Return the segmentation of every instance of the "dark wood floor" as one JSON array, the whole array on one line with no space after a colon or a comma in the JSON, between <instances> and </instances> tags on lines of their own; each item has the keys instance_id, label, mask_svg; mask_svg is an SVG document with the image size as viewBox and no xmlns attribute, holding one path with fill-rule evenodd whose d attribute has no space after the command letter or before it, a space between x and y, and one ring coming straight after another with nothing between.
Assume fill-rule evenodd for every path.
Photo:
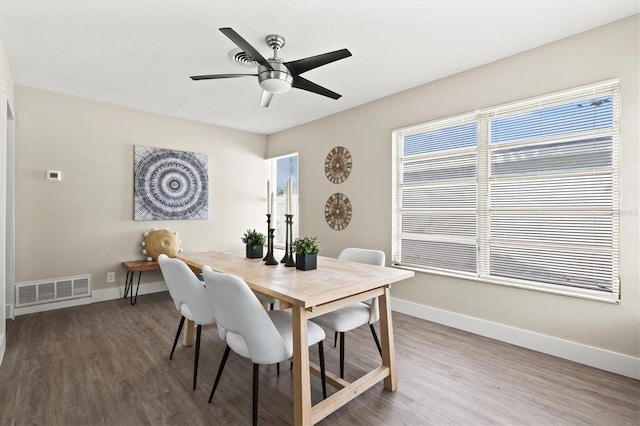
<instances>
[{"instance_id":1,"label":"dark wood floor","mask_svg":"<svg viewBox=\"0 0 640 426\"><path fill-rule=\"evenodd\" d=\"M206 403L224 347L214 328L203 332L197 391L191 391L193 349L179 346L172 362L168 357L179 317L167 293L140 296L135 306L119 300L23 316L8 322L8 346L0 372L0 425L150 425L251 424L251 362L232 353L213 403ZM400 387L396 393L386 392L380 383L324 420L323 425L619 425L640 423L640 385L638 381L407 316L393 313ZM291 374L285 362L279 377L274 366L261 367L259 424L292 424ZM354 379L380 361L368 327L347 334L346 379ZM325 348L328 368L336 372L338 351L332 345L332 334L328 333ZM315 402L321 397L319 383L314 377L312 393ZM317 363L317 351L311 350L311 360Z\"/></svg>"}]
</instances>

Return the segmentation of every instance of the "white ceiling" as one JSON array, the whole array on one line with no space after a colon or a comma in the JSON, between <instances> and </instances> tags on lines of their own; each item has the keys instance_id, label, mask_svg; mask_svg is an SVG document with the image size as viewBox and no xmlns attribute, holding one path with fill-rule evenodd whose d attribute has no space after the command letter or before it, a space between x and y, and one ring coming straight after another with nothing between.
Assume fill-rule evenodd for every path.
<instances>
[{"instance_id":1,"label":"white ceiling","mask_svg":"<svg viewBox=\"0 0 640 426\"><path fill-rule=\"evenodd\" d=\"M301 124L580 32L640 12L639 0L437 1L146 1L139 0L115 1L0 0L0 31L15 83L143 110L264 134L268 134ZM191 81L189 75L223 73L252 73L256 70L232 63L227 55L235 45L219 31L219 27L232 27L267 58L272 55L263 38L272 33L284 35L286 44L279 54L286 62L347 47L354 56L305 73L303 77L343 95L338 101L296 89L275 97L267 109L259 107L261 90L255 77L202 81Z\"/></svg>"}]
</instances>

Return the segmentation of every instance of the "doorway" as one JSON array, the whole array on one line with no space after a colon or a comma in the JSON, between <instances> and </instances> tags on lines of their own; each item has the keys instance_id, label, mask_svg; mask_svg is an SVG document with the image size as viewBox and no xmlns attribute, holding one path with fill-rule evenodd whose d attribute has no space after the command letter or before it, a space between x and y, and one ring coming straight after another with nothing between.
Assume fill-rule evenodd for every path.
<instances>
[{"instance_id":1,"label":"doorway","mask_svg":"<svg viewBox=\"0 0 640 426\"><path fill-rule=\"evenodd\" d=\"M15 113L7 93L6 81L1 81L0 86L0 364L6 348L6 318L13 318L13 308L15 273L15 166Z\"/></svg>"}]
</instances>

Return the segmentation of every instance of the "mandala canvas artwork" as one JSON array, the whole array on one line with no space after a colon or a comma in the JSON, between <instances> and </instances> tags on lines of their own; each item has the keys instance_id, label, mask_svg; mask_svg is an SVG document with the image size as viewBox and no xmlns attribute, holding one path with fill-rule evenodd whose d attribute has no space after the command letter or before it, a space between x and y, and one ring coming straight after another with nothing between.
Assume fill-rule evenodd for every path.
<instances>
[{"instance_id":1,"label":"mandala canvas artwork","mask_svg":"<svg viewBox=\"0 0 640 426\"><path fill-rule=\"evenodd\" d=\"M206 154L156 148L136 145L134 151L134 220L185 220L208 219L208 158Z\"/></svg>"}]
</instances>

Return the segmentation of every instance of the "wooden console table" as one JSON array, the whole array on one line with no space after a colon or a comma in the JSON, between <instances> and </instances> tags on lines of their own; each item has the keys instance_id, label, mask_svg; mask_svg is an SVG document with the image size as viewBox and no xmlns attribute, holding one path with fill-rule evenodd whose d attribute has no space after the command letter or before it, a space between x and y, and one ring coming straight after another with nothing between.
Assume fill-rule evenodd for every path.
<instances>
[{"instance_id":1,"label":"wooden console table","mask_svg":"<svg viewBox=\"0 0 640 426\"><path fill-rule=\"evenodd\" d=\"M139 287L141 275L143 271L151 271L160 269L159 265L157 261L148 261L128 261L122 262L122 265L127 271L125 282L124 297L125 300L129 294L130 296L130 301L131 305L136 304ZM135 295L133 293L132 285L135 272L138 272L138 277Z\"/></svg>"}]
</instances>

